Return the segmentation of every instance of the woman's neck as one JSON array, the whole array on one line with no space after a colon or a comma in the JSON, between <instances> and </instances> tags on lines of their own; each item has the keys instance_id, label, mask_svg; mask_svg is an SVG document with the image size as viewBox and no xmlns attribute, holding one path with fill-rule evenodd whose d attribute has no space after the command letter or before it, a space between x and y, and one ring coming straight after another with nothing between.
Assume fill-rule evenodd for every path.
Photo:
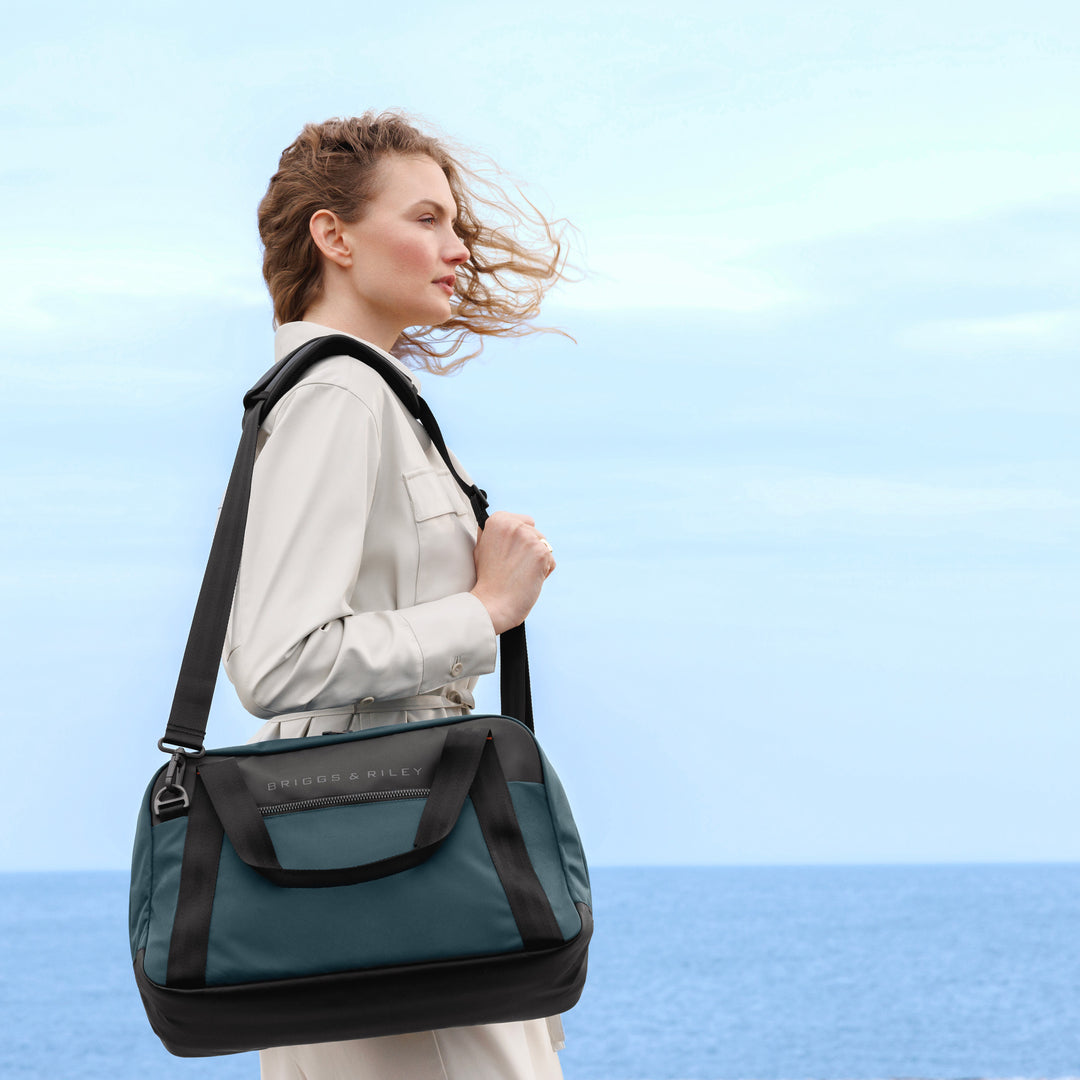
<instances>
[{"instance_id":1,"label":"woman's neck","mask_svg":"<svg viewBox=\"0 0 1080 1080\"><path fill-rule=\"evenodd\" d=\"M365 313L356 310L354 305L344 305L325 295L314 302L303 314L302 321L314 323L358 337L379 347L389 353L399 336L399 331L384 325L380 326L378 319L365 317Z\"/></svg>"}]
</instances>

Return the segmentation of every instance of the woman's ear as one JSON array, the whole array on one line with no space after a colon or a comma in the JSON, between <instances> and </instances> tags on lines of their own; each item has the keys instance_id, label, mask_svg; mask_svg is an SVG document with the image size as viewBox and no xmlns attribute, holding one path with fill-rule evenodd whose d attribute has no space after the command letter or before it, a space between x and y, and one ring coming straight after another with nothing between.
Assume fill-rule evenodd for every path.
<instances>
[{"instance_id":1,"label":"woman's ear","mask_svg":"<svg viewBox=\"0 0 1080 1080\"><path fill-rule=\"evenodd\" d=\"M345 224L335 212L324 209L320 209L314 213L309 221L309 230L316 245L323 255L338 266L345 267L351 266L352 262L351 244L345 230Z\"/></svg>"}]
</instances>

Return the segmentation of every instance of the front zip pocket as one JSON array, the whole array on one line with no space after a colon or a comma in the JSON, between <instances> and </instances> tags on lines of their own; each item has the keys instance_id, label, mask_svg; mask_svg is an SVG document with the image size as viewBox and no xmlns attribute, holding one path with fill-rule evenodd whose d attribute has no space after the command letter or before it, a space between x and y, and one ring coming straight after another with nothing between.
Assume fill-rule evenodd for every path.
<instances>
[{"instance_id":1,"label":"front zip pocket","mask_svg":"<svg viewBox=\"0 0 1080 1080\"><path fill-rule=\"evenodd\" d=\"M265 806L260 808L260 813L264 816L359 803L405 799L428 798L431 788L413 788L388 791L330 795L292 802Z\"/></svg>"}]
</instances>

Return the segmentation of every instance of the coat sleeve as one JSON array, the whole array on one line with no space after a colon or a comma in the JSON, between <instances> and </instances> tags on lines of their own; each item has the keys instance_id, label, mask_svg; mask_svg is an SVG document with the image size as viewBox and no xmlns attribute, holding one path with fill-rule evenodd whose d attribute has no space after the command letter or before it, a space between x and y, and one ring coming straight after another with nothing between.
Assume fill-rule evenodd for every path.
<instances>
[{"instance_id":1,"label":"coat sleeve","mask_svg":"<svg viewBox=\"0 0 1080 1080\"><path fill-rule=\"evenodd\" d=\"M265 438L256 461L242 560L225 649L225 669L246 709L260 716L345 705L367 697L389 701L432 691L454 680L491 672L495 668L496 636L485 606L467 590L399 609L363 603L361 612L352 607L383 448L379 419L366 402L344 387L326 383L301 384L284 397L264 428ZM417 544L412 522L401 544ZM387 565L385 579L389 593L395 568Z\"/></svg>"}]
</instances>

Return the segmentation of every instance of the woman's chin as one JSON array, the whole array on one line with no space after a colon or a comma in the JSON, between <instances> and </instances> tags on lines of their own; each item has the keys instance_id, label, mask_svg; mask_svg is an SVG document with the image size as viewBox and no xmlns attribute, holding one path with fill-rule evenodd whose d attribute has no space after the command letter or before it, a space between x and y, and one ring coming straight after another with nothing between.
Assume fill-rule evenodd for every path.
<instances>
[{"instance_id":1,"label":"woman's chin","mask_svg":"<svg viewBox=\"0 0 1080 1080\"><path fill-rule=\"evenodd\" d=\"M448 304L445 310L439 313L431 313L427 318L422 321L418 321L410 325L407 329L414 330L420 330L439 326L449 321L454 317L455 313Z\"/></svg>"}]
</instances>

